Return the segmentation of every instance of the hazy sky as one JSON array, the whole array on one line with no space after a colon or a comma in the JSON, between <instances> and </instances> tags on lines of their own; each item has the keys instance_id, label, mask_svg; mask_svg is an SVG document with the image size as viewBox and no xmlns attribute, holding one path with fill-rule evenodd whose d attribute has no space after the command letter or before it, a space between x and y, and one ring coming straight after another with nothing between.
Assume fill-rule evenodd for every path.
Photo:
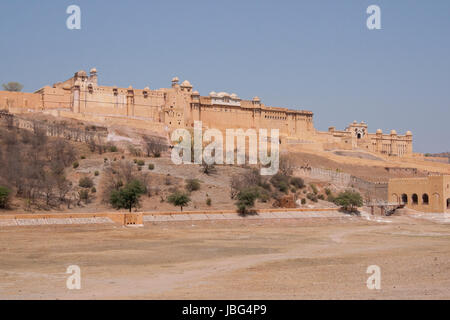
<instances>
[{"instance_id":1,"label":"hazy sky","mask_svg":"<svg viewBox=\"0 0 450 320\"><path fill-rule=\"evenodd\" d=\"M43 1L16 0L0 2L0 82L19 81L25 85L24 91L34 91L45 85L70 78L79 69L89 70L93 65L98 69L100 84L109 85L158 88L168 87L173 76L189 80L203 96L214 90L236 92L241 98L250 99L257 94L266 105L312 110L314 114L315 127L322 131L333 125L341 129L354 120L367 122L372 133L380 127L385 132L395 129L400 133L413 132L416 152L435 152L450 151L450 0L419 0L349 0L267 1L263 0L119 1L88 0L84 1L47 0ZM382 30L368 30L366 26L366 8L372 4L381 6ZM81 7L81 30L68 30L66 8L73 3Z\"/></svg>"}]
</instances>

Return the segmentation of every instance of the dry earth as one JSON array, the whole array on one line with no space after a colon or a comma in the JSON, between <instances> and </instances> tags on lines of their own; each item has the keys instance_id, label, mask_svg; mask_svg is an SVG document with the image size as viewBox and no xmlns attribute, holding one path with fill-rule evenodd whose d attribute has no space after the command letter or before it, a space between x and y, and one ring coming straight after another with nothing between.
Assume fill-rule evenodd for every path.
<instances>
[{"instance_id":1,"label":"dry earth","mask_svg":"<svg viewBox=\"0 0 450 320\"><path fill-rule=\"evenodd\" d=\"M346 216L324 219L207 221L159 223L146 224L143 228L126 228L107 225L93 226L52 226L0 228L0 299L249 299L450 299L450 225L448 219L434 220L422 215L413 215L374 219ZM66 268L70 265L79 265L82 273L82 289L78 291L66 289ZM381 291L368 290L366 268L371 265L378 265L381 269Z\"/></svg>"}]
</instances>

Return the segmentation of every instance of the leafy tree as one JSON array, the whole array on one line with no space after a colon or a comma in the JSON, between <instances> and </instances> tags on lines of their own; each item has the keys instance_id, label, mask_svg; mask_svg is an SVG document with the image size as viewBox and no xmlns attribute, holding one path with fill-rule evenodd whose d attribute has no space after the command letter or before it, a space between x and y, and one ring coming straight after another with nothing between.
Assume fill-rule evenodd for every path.
<instances>
[{"instance_id":1,"label":"leafy tree","mask_svg":"<svg viewBox=\"0 0 450 320\"><path fill-rule=\"evenodd\" d=\"M357 207L359 207L363 205L363 200L361 195L357 192L349 190L347 190L347 191L339 193L340 194L336 197L334 203L344 208L344 210L348 211L349 212L357 212Z\"/></svg>"},{"instance_id":2,"label":"leafy tree","mask_svg":"<svg viewBox=\"0 0 450 320\"><path fill-rule=\"evenodd\" d=\"M118 190L113 191L110 196L110 202L113 207L117 209L123 208L127 209L131 212L133 207L138 207L139 203L140 196L146 192L145 186L138 180L133 180L127 184L123 187Z\"/></svg>"},{"instance_id":3,"label":"leafy tree","mask_svg":"<svg viewBox=\"0 0 450 320\"><path fill-rule=\"evenodd\" d=\"M12 92L18 92L22 91L23 87L23 85L17 82L8 82L10 83L4 84L2 85L4 89L4 90Z\"/></svg>"},{"instance_id":4,"label":"leafy tree","mask_svg":"<svg viewBox=\"0 0 450 320\"><path fill-rule=\"evenodd\" d=\"M178 191L174 191L167 199L167 201L175 206L180 206L181 210L182 211L183 211L183 207L187 205L191 200L188 194Z\"/></svg>"},{"instance_id":5,"label":"leafy tree","mask_svg":"<svg viewBox=\"0 0 450 320\"><path fill-rule=\"evenodd\" d=\"M255 204L256 199L260 196L258 188L252 187L248 187L250 188L245 188L240 191L237 196L238 201L236 203L237 208L239 213L244 215L248 213L248 209L253 208Z\"/></svg>"},{"instance_id":6,"label":"leafy tree","mask_svg":"<svg viewBox=\"0 0 450 320\"><path fill-rule=\"evenodd\" d=\"M10 199L11 190L9 188L2 186L0 186L0 208L4 209L8 207Z\"/></svg>"}]
</instances>

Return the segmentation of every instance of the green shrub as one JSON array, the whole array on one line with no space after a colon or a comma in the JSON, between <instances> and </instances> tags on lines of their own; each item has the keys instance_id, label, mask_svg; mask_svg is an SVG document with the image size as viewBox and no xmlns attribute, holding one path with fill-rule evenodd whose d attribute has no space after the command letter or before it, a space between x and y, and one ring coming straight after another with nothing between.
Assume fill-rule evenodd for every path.
<instances>
[{"instance_id":1,"label":"green shrub","mask_svg":"<svg viewBox=\"0 0 450 320\"><path fill-rule=\"evenodd\" d=\"M289 177L286 176L279 173L278 173L271 178L270 181L274 187L278 189L280 191L286 193L289 189Z\"/></svg>"},{"instance_id":2,"label":"green shrub","mask_svg":"<svg viewBox=\"0 0 450 320\"><path fill-rule=\"evenodd\" d=\"M186 182L186 190L188 190L190 192L196 191L200 189L201 185L200 186L200 181L196 179L187 179Z\"/></svg>"},{"instance_id":3,"label":"green shrub","mask_svg":"<svg viewBox=\"0 0 450 320\"><path fill-rule=\"evenodd\" d=\"M89 190L85 189L83 189L78 192L80 200L83 200L85 203L86 205L89 201Z\"/></svg>"},{"instance_id":4,"label":"green shrub","mask_svg":"<svg viewBox=\"0 0 450 320\"><path fill-rule=\"evenodd\" d=\"M250 188L245 188L240 191L237 196L238 201L236 203L237 208L239 213L244 215L247 214L249 209L254 207L255 201L260 195L258 189L254 187L248 187Z\"/></svg>"},{"instance_id":5,"label":"green shrub","mask_svg":"<svg viewBox=\"0 0 450 320\"><path fill-rule=\"evenodd\" d=\"M302 178L296 177L294 177L290 179L290 184L294 186L298 189L300 189L304 187L305 186L304 184L304 180Z\"/></svg>"},{"instance_id":6,"label":"green shrub","mask_svg":"<svg viewBox=\"0 0 450 320\"><path fill-rule=\"evenodd\" d=\"M191 200L188 194L178 191L174 191L167 199L167 201L175 206L180 206L181 211L183 211L183 207L187 205Z\"/></svg>"},{"instance_id":7,"label":"green shrub","mask_svg":"<svg viewBox=\"0 0 450 320\"><path fill-rule=\"evenodd\" d=\"M136 165L138 160L137 159L133 159L133 161Z\"/></svg>"},{"instance_id":8,"label":"green shrub","mask_svg":"<svg viewBox=\"0 0 450 320\"><path fill-rule=\"evenodd\" d=\"M9 207L11 191L9 188L2 186L0 186L0 208L5 209Z\"/></svg>"},{"instance_id":9,"label":"green shrub","mask_svg":"<svg viewBox=\"0 0 450 320\"><path fill-rule=\"evenodd\" d=\"M330 189L329 188L325 188L325 192L327 196L330 196L332 193Z\"/></svg>"},{"instance_id":10,"label":"green shrub","mask_svg":"<svg viewBox=\"0 0 450 320\"><path fill-rule=\"evenodd\" d=\"M316 186L316 185L311 183L310 186L314 194L317 195L318 194L318 190Z\"/></svg>"},{"instance_id":11,"label":"green shrub","mask_svg":"<svg viewBox=\"0 0 450 320\"><path fill-rule=\"evenodd\" d=\"M94 184L91 178L87 177L82 177L84 178L80 178L79 183L79 187L88 189L93 187L94 185Z\"/></svg>"},{"instance_id":12,"label":"green shrub","mask_svg":"<svg viewBox=\"0 0 450 320\"><path fill-rule=\"evenodd\" d=\"M140 181L136 180L132 180L132 181L123 187L118 190L113 191L110 196L110 203L114 208L118 209L122 208L127 209L131 212L132 208L135 207L137 208L139 206L140 196L147 191L144 185Z\"/></svg>"},{"instance_id":13,"label":"green shrub","mask_svg":"<svg viewBox=\"0 0 450 320\"><path fill-rule=\"evenodd\" d=\"M301 199L301 204L304 205L306 204L306 199L304 198Z\"/></svg>"},{"instance_id":14,"label":"green shrub","mask_svg":"<svg viewBox=\"0 0 450 320\"><path fill-rule=\"evenodd\" d=\"M357 207L361 207L363 204L363 200L361 195L357 192L349 190L347 190L347 191L339 193L335 200L335 204L341 206L345 211L352 212L357 212Z\"/></svg>"},{"instance_id":15,"label":"green shrub","mask_svg":"<svg viewBox=\"0 0 450 320\"><path fill-rule=\"evenodd\" d=\"M262 182L258 185L264 189L268 191L271 191L272 189L271 184L267 182Z\"/></svg>"},{"instance_id":16,"label":"green shrub","mask_svg":"<svg viewBox=\"0 0 450 320\"><path fill-rule=\"evenodd\" d=\"M86 157L84 155L80 157L82 161L83 160L87 158Z\"/></svg>"},{"instance_id":17,"label":"green shrub","mask_svg":"<svg viewBox=\"0 0 450 320\"><path fill-rule=\"evenodd\" d=\"M211 206L212 205L212 201L211 198L208 197L206 200L206 202L207 206Z\"/></svg>"},{"instance_id":18,"label":"green shrub","mask_svg":"<svg viewBox=\"0 0 450 320\"><path fill-rule=\"evenodd\" d=\"M323 200L325 200L325 196L323 194L319 194L321 195L318 195L318 199Z\"/></svg>"},{"instance_id":19,"label":"green shrub","mask_svg":"<svg viewBox=\"0 0 450 320\"><path fill-rule=\"evenodd\" d=\"M259 187L258 190L258 198L260 202L266 203L271 199L271 195L270 195L269 191L263 188Z\"/></svg>"},{"instance_id":20,"label":"green shrub","mask_svg":"<svg viewBox=\"0 0 450 320\"><path fill-rule=\"evenodd\" d=\"M149 164L148 167L149 170L154 170L155 166L154 164Z\"/></svg>"},{"instance_id":21,"label":"green shrub","mask_svg":"<svg viewBox=\"0 0 450 320\"><path fill-rule=\"evenodd\" d=\"M99 176L99 171L95 171L94 175L97 176Z\"/></svg>"},{"instance_id":22,"label":"green shrub","mask_svg":"<svg viewBox=\"0 0 450 320\"><path fill-rule=\"evenodd\" d=\"M306 196L308 199L314 202L318 202L318 198L316 194L312 193L308 193Z\"/></svg>"},{"instance_id":23,"label":"green shrub","mask_svg":"<svg viewBox=\"0 0 450 320\"><path fill-rule=\"evenodd\" d=\"M92 187L91 192L92 193L96 193L97 191L95 187Z\"/></svg>"},{"instance_id":24,"label":"green shrub","mask_svg":"<svg viewBox=\"0 0 450 320\"><path fill-rule=\"evenodd\" d=\"M109 151L113 153L118 152L118 148L115 146L113 145L109 147Z\"/></svg>"},{"instance_id":25,"label":"green shrub","mask_svg":"<svg viewBox=\"0 0 450 320\"><path fill-rule=\"evenodd\" d=\"M138 166L144 166L145 165L145 161L143 160L138 160L137 163Z\"/></svg>"},{"instance_id":26,"label":"green shrub","mask_svg":"<svg viewBox=\"0 0 450 320\"><path fill-rule=\"evenodd\" d=\"M75 169L79 167L79 163L78 162L74 162L73 164L73 168Z\"/></svg>"}]
</instances>

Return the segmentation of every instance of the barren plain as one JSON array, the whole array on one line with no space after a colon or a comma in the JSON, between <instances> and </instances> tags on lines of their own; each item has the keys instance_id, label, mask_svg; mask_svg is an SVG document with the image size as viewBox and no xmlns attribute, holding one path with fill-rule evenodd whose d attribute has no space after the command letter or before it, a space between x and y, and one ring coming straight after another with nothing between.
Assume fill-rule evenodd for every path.
<instances>
[{"instance_id":1,"label":"barren plain","mask_svg":"<svg viewBox=\"0 0 450 320\"><path fill-rule=\"evenodd\" d=\"M387 217L349 216L344 214L335 218L310 218L270 220L253 219L156 223L146 223L143 228L130 228L106 225L13 227L0 229L0 299L307 299L450 299L450 221L448 215L438 220L422 215L406 215ZM68 290L66 268L71 265L78 265L81 269L81 290ZM366 283L369 275L365 272L371 264L381 268L381 290L368 290Z\"/></svg>"}]
</instances>

